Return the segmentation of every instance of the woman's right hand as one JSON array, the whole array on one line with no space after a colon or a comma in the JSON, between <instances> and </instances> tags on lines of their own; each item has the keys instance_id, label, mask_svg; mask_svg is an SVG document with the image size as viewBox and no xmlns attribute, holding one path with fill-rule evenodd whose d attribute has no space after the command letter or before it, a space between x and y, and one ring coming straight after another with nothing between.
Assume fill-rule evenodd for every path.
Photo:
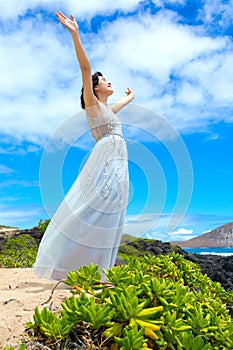
<instances>
[{"instance_id":1,"label":"woman's right hand","mask_svg":"<svg viewBox=\"0 0 233 350\"><path fill-rule=\"evenodd\" d=\"M78 32L78 25L76 21L74 16L72 15L70 15L70 19L67 17L61 12L56 12L57 17L60 22L61 23L68 29L71 34L79 33Z\"/></svg>"}]
</instances>

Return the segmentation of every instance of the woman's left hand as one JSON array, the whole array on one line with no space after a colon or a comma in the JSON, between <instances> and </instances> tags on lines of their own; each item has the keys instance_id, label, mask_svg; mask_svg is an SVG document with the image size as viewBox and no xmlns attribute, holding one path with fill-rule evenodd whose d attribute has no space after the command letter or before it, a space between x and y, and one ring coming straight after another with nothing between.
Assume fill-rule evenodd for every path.
<instances>
[{"instance_id":1,"label":"woman's left hand","mask_svg":"<svg viewBox=\"0 0 233 350\"><path fill-rule=\"evenodd\" d=\"M70 19L64 15L64 14L60 12L56 12L57 17L60 22L61 23L68 29L71 34L78 33L78 25L76 21L74 16L72 15L71 14Z\"/></svg>"},{"instance_id":2,"label":"woman's left hand","mask_svg":"<svg viewBox=\"0 0 233 350\"><path fill-rule=\"evenodd\" d=\"M134 95L133 91L129 88L127 88L127 90L125 92L127 96L131 94Z\"/></svg>"}]
</instances>

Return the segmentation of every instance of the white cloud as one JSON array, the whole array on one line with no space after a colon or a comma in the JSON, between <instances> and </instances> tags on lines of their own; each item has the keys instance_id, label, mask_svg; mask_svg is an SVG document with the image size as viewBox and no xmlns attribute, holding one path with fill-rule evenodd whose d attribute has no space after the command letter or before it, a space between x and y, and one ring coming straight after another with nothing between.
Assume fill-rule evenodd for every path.
<instances>
[{"instance_id":1,"label":"white cloud","mask_svg":"<svg viewBox=\"0 0 233 350\"><path fill-rule=\"evenodd\" d=\"M44 217L44 211L42 207L24 206L23 205L19 206L15 205L14 207L12 204L8 206L6 205L0 205L0 224L3 225L7 225L14 226L22 228L29 228L37 225L40 219Z\"/></svg>"},{"instance_id":2,"label":"white cloud","mask_svg":"<svg viewBox=\"0 0 233 350\"><path fill-rule=\"evenodd\" d=\"M2 20L6 20L10 18L14 18L18 16L23 16L25 13L27 9L29 9L33 2L30 0L19 1L15 0L8 1L0 0L1 8L1 14L0 16Z\"/></svg>"},{"instance_id":3,"label":"white cloud","mask_svg":"<svg viewBox=\"0 0 233 350\"><path fill-rule=\"evenodd\" d=\"M180 130L189 132L207 126L210 119L221 120L225 117L220 111L223 107L227 119L232 108L233 88L232 41L225 37L210 37L204 30L204 26L194 27L179 23L179 19L174 13L163 9L153 16L147 13L117 19L110 22L104 21L97 34L93 33L82 35L83 40L94 70L103 70L104 74L111 80L116 91L113 99L117 99L123 95L126 87L131 86L135 91L135 103L160 112ZM0 132L16 136L20 140L25 139L41 145L65 120L79 111L79 94L81 86L80 74L70 36L64 28L54 20L49 19L40 12L34 12L32 17L25 17L20 20L15 20L14 26L10 27L8 22L4 22L0 43L0 65L1 69L0 92L1 115ZM56 4L67 11L73 7L73 12L81 15L88 11L90 17L98 13L112 11L118 8L127 11L139 5L139 1L117 1L113 3L106 0L97 2L86 1L78 4L69 1ZM54 4L47 1L25 1L17 5L15 1L2 3L2 17L24 15L28 9L40 9L55 12ZM156 131L155 121L151 118L143 119L143 115L136 115L132 122ZM80 130L85 131L87 127L84 120L80 121Z\"/></svg>"},{"instance_id":4,"label":"white cloud","mask_svg":"<svg viewBox=\"0 0 233 350\"><path fill-rule=\"evenodd\" d=\"M128 70L139 72L146 77L152 79L151 83L155 85L160 84L165 84L170 80L170 75L174 69L181 69L183 65L205 53L211 53L215 50L223 48L225 44L224 40L214 40L206 36L202 36L195 32L195 28L190 28L184 25L178 24L175 18L167 12L155 16L145 15L130 19L121 19L105 27L104 31L90 43L93 47L94 41L97 41L98 50L93 50L92 57L102 62L111 61L114 67L119 67L123 72L125 67ZM136 40L132 40L132 32L136 36Z\"/></svg>"},{"instance_id":5,"label":"white cloud","mask_svg":"<svg viewBox=\"0 0 233 350\"><path fill-rule=\"evenodd\" d=\"M76 112L78 103L78 92L81 86L75 83L75 63L74 55L68 54L63 54L71 51L70 45L63 41L59 40L59 29L54 25L43 23L39 16L36 24L31 20L27 20L20 22L17 30L2 36L0 40L0 48L2 53L0 61L1 71L0 89L1 95L0 99L1 107L1 131L7 134L14 135L20 139L25 138L40 144L63 120Z\"/></svg>"},{"instance_id":6,"label":"white cloud","mask_svg":"<svg viewBox=\"0 0 233 350\"><path fill-rule=\"evenodd\" d=\"M102 14L114 12L115 10L130 11L136 8L137 6L140 2L140 0L116 0L112 2L108 0L101 0L93 2L93 0L86 0L82 2L75 2L75 4L73 0L64 0L64 6L66 7L67 11L72 12L78 16L79 15L85 15L88 17L90 17L96 14L102 13Z\"/></svg>"},{"instance_id":7,"label":"white cloud","mask_svg":"<svg viewBox=\"0 0 233 350\"><path fill-rule=\"evenodd\" d=\"M9 174L15 171L13 170L15 169L12 169L2 164L0 164L0 174Z\"/></svg>"},{"instance_id":8,"label":"white cloud","mask_svg":"<svg viewBox=\"0 0 233 350\"><path fill-rule=\"evenodd\" d=\"M15 137L10 137L9 135L5 138L2 134L1 137L1 142L2 146L0 146L0 154L9 155L25 155L31 153L38 153L42 151L41 147L32 143L25 142L17 140Z\"/></svg>"},{"instance_id":9,"label":"white cloud","mask_svg":"<svg viewBox=\"0 0 233 350\"><path fill-rule=\"evenodd\" d=\"M231 0L226 1L218 0L205 0L204 5L204 7L202 11L200 11L200 17L205 19L205 23L212 25L211 26L215 25L217 30L221 30L222 28L226 28L232 24L233 22L233 1Z\"/></svg>"},{"instance_id":10,"label":"white cloud","mask_svg":"<svg viewBox=\"0 0 233 350\"><path fill-rule=\"evenodd\" d=\"M204 99L203 92L200 86L196 87L188 82L184 82L181 86L180 90L177 91L177 97L176 101L179 103L187 105L196 105L204 102Z\"/></svg>"},{"instance_id":11,"label":"white cloud","mask_svg":"<svg viewBox=\"0 0 233 350\"><path fill-rule=\"evenodd\" d=\"M167 233L170 235L189 235L193 234L193 229L180 228L176 231L174 231Z\"/></svg>"},{"instance_id":12,"label":"white cloud","mask_svg":"<svg viewBox=\"0 0 233 350\"><path fill-rule=\"evenodd\" d=\"M12 180L6 180L1 182L0 184L0 188L4 188L11 187L9 188L19 187L23 188L32 187L37 187L39 186L38 181L33 181L31 182L24 180L10 179Z\"/></svg>"},{"instance_id":13,"label":"white cloud","mask_svg":"<svg viewBox=\"0 0 233 350\"><path fill-rule=\"evenodd\" d=\"M27 11L34 11L42 9L42 10L46 9L53 13L57 11L63 11L69 15L71 12L77 16L85 16L86 18L90 18L94 15L98 13L99 14L111 13L118 9L122 11L129 11L134 9L141 2L138 0L116 0L112 2L108 0L97 0L99 1L88 0L75 2L72 0L59 0L55 2L50 0L25 0L21 1L13 0L8 1L0 0L1 6L1 10L0 17L4 20L11 18L16 18L16 17L25 15Z\"/></svg>"},{"instance_id":14,"label":"white cloud","mask_svg":"<svg viewBox=\"0 0 233 350\"><path fill-rule=\"evenodd\" d=\"M188 78L197 83L202 87L206 94L208 94L211 100L218 106L225 106L230 105L233 98L233 68L232 64L233 58L233 52L229 50L232 49L232 44L226 40L226 50L219 52L214 53L213 56L203 57L192 62L185 67L183 71L183 77Z\"/></svg>"},{"instance_id":15,"label":"white cloud","mask_svg":"<svg viewBox=\"0 0 233 350\"><path fill-rule=\"evenodd\" d=\"M104 27L102 32L95 36L88 39L87 47L91 53L91 57L97 67L104 67L105 74L112 77L116 90L123 91L126 84L132 87L135 91L135 102L146 106L161 113L181 130L193 131L208 124L210 119L215 118L220 120L224 117L221 112L220 108L227 108L231 110L233 75L225 73L232 71L232 43L227 37L211 37L204 33L202 28L178 24L177 18L169 12L162 12L154 16L146 15L131 19L121 19ZM136 40L132 40L132 33L136 34ZM95 43L97 50L91 50ZM146 120L141 119L142 124ZM213 116L212 110L216 111ZM147 121L150 126L151 120Z\"/></svg>"},{"instance_id":16,"label":"white cloud","mask_svg":"<svg viewBox=\"0 0 233 350\"><path fill-rule=\"evenodd\" d=\"M139 215L127 215L126 220L125 233L126 233L140 237L156 239L164 241L173 241L182 239L192 238L192 236L195 236L193 229L186 229L182 227L178 227L176 231L168 232L167 230L170 224L171 217L175 214L169 213L159 213L161 214L153 213L143 213ZM181 216L177 214L176 216L180 221L180 225L187 223L192 220L190 215L186 215L181 218Z\"/></svg>"},{"instance_id":17,"label":"white cloud","mask_svg":"<svg viewBox=\"0 0 233 350\"><path fill-rule=\"evenodd\" d=\"M183 5L185 4L185 0L152 0L153 3L158 7L162 7L166 4L179 5Z\"/></svg>"}]
</instances>

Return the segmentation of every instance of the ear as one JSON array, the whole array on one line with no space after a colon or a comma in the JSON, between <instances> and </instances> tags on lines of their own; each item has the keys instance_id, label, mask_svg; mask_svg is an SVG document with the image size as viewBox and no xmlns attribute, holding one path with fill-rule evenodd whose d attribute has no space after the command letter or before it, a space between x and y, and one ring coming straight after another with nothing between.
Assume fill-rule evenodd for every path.
<instances>
[{"instance_id":1,"label":"ear","mask_svg":"<svg viewBox=\"0 0 233 350\"><path fill-rule=\"evenodd\" d=\"M99 86L98 85L94 87L94 90L97 91L99 90Z\"/></svg>"}]
</instances>

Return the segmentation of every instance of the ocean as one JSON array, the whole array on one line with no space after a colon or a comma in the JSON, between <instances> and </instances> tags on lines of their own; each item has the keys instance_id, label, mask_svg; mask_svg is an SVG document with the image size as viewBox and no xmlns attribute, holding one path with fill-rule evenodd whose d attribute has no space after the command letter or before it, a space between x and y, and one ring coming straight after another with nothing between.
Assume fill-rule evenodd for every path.
<instances>
[{"instance_id":1,"label":"ocean","mask_svg":"<svg viewBox=\"0 0 233 350\"><path fill-rule=\"evenodd\" d=\"M233 247L229 248L182 248L187 252L192 253L205 255L208 254L214 255L229 256L233 256Z\"/></svg>"}]
</instances>

